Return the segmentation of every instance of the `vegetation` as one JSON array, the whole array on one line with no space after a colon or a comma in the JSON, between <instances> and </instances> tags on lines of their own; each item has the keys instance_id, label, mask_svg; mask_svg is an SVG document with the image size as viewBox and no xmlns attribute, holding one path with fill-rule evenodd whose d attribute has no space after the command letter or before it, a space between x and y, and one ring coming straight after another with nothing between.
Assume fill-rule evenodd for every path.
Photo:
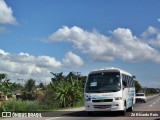
<instances>
[{"instance_id":1,"label":"vegetation","mask_svg":"<svg viewBox=\"0 0 160 120\"><path fill-rule=\"evenodd\" d=\"M52 79L52 82L48 85L47 94L45 94L49 96L46 96L46 103L49 100L53 101L53 103L57 103L57 104L60 108L69 107L76 105L78 102L83 100L83 90L82 81L81 81L78 79L77 79L76 75L71 72L66 76L64 76L63 73L54 74L52 73L54 76Z\"/></svg>"},{"instance_id":2,"label":"vegetation","mask_svg":"<svg viewBox=\"0 0 160 120\"><path fill-rule=\"evenodd\" d=\"M138 81L136 79L135 81L135 85L136 93L140 92L142 89L142 88Z\"/></svg>"},{"instance_id":3,"label":"vegetation","mask_svg":"<svg viewBox=\"0 0 160 120\"><path fill-rule=\"evenodd\" d=\"M29 100L24 101L20 100L7 100L9 101L4 101L2 106L2 110L5 111L16 111L20 112L25 111L38 111L43 109L43 106L39 103L41 102L37 100L33 101L27 101Z\"/></svg>"},{"instance_id":4,"label":"vegetation","mask_svg":"<svg viewBox=\"0 0 160 120\"><path fill-rule=\"evenodd\" d=\"M12 82L9 88L8 86L9 91L13 91L11 90L17 91L22 93L21 99L17 100L12 100L4 101L2 107L3 111L28 111L33 110L31 111L42 110L54 110L56 109L70 107L79 106L83 105L83 90L84 84L86 77L84 76L78 76L76 75L72 72L70 72L67 76L63 75L63 73L59 73L57 74L53 73L52 72L53 76L49 85L45 85L42 83L40 83L37 87L35 84L35 80L31 79L27 80L23 86L19 84L13 83ZM3 75L2 78L4 79Z\"/></svg>"},{"instance_id":5,"label":"vegetation","mask_svg":"<svg viewBox=\"0 0 160 120\"><path fill-rule=\"evenodd\" d=\"M3 95L10 97L11 97L11 88L10 90L11 83L10 83L8 78L7 80L7 75L5 74L0 74L0 91L4 94L1 94L0 98L4 96Z\"/></svg>"},{"instance_id":6,"label":"vegetation","mask_svg":"<svg viewBox=\"0 0 160 120\"><path fill-rule=\"evenodd\" d=\"M80 106L84 105L84 103L83 94L85 81L87 77L78 75L78 73L71 72L67 75L63 75L63 73L50 73L54 76L51 78L51 82L47 85L43 84L42 82L37 85L36 87L35 81L34 79L30 79L26 81L24 85L23 85L16 83L11 83L6 74L0 74L0 96L5 95L12 97L12 92L14 92L21 93L21 97L20 97L16 100L12 99L3 102L2 106L2 110L5 111L27 111L54 110L71 107ZM141 86L138 82L139 81L135 81L136 92L139 92L143 90ZM156 93L158 89L147 88L147 91L145 87L145 92L146 90L148 94Z\"/></svg>"},{"instance_id":7,"label":"vegetation","mask_svg":"<svg viewBox=\"0 0 160 120\"><path fill-rule=\"evenodd\" d=\"M142 88L142 91L148 96L153 95L159 93L160 93L160 89L156 88L150 88L144 87L146 88Z\"/></svg>"},{"instance_id":8,"label":"vegetation","mask_svg":"<svg viewBox=\"0 0 160 120\"><path fill-rule=\"evenodd\" d=\"M35 80L31 79L27 80L29 81L26 81L24 88L23 97L22 96L23 100L35 100L36 98L36 91L35 93L36 89Z\"/></svg>"},{"instance_id":9,"label":"vegetation","mask_svg":"<svg viewBox=\"0 0 160 120\"><path fill-rule=\"evenodd\" d=\"M82 99L83 96L81 87L79 87L76 81L71 78L69 80L60 82L57 86L56 89L57 87L55 94L56 92L56 100L59 100L59 103L61 107L70 107L72 106Z\"/></svg>"}]
</instances>

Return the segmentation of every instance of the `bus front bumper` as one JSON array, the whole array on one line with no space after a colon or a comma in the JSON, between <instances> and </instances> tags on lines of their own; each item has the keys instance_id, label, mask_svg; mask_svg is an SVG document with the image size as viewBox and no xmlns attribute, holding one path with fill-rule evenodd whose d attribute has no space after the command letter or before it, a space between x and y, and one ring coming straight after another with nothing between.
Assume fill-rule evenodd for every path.
<instances>
[{"instance_id":1,"label":"bus front bumper","mask_svg":"<svg viewBox=\"0 0 160 120\"><path fill-rule=\"evenodd\" d=\"M123 100L118 100L114 102L105 102L97 103L89 102L85 102L85 110L88 111L120 111L124 110L124 104Z\"/></svg>"}]
</instances>

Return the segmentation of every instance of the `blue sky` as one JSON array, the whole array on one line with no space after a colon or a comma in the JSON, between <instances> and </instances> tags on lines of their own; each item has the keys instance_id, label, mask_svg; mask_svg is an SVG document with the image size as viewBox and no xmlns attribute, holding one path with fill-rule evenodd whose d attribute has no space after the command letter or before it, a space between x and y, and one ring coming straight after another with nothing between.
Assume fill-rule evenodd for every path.
<instances>
[{"instance_id":1,"label":"blue sky","mask_svg":"<svg viewBox=\"0 0 160 120\"><path fill-rule=\"evenodd\" d=\"M143 87L160 87L160 9L159 5L160 1L156 0L153 1L149 0L148 1L140 0L131 1L125 0L121 1L113 0L41 0L0 0L0 72L7 73L9 78L13 81L17 81L18 78L22 78L26 80L32 78L48 83L51 77L50 71L55 72L59 72L63 71L66 75L69 71L81 72L81 74L86 75L92 70L105 67L117 67L128 71L136 75L138 80Z\"/></svg>"}]
</instances>

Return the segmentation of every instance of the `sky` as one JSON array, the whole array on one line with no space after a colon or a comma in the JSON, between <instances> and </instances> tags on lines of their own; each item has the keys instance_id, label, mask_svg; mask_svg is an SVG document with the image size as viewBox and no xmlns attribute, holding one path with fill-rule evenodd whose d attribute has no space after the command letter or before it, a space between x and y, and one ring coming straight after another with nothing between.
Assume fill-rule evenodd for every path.
<instances>
[{"instance_id":1,"label":"sky","mask_svg":"<svg viewBox=\"0 0 160 120\"><path fill-rule=\"evenodd\" d=\"M62 71L65 75L71 71L79 72L83 75L88 75L89 72L96 69L107 67L116 67L127 71L135 75L139 83L144 87L149 87L160 88L160 6L160 0L133 0L135 1L125 0L120 1L116 0L0 0L0 73L6 73L11 82L21 82L17 80L19 79L27 80L31 78L45 83L50 83L52 75L50 72L58 73Z\"/></svg>"}]
</instances>

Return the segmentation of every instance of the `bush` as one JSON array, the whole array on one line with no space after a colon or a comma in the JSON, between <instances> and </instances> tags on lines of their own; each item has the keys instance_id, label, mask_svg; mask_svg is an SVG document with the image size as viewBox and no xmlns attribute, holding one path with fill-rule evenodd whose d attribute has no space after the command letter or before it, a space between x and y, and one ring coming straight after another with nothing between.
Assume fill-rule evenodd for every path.
<instances>
[{"instance_id":1,"label":"bush","mask_svg":"<svg viewBox=\"0 0 160 120\"><path fill-rule=\"evenodd\" d=\"M36 100L32 101L26 100L25 101L21 100L13 100L3 101L2 107L2 111L9 111L20 112L27 111L25 112L30 111L40 111L51 110L55 110L59 108L58 106L58 102L52 101L51 100L51 99L43 101Z\"/></svg>"},{"instance_id":2,"label":"bush","mask_svg":"<svg viewBox=\"0 0 160 120\"><path fill-rule=\"evenodd\" d=\"M2 110L5 111L16 111L20 112L25 111L38 111L42 110L43 106L41 105L40 101L36 100L34 101L30 101L26 100L28 101L16 100L10 100L8 101L4 101L2 105Z\"/></svg>"},{"instance_id":3,"label":"bush","mask_svg":"<svg viewBox=\"0 0 160 120\"><path fill-rule=\"evenodd\" d=\"M83 92L81 87L78 85L77 81L71 78L69 79L68 80L59 82L59 84L57 84L55 93L56 95L56 99L61 107L63 108L64 107L72 107L78 103L78 102L82 100L83 96Z\"/></svg>"}]
</instances>

